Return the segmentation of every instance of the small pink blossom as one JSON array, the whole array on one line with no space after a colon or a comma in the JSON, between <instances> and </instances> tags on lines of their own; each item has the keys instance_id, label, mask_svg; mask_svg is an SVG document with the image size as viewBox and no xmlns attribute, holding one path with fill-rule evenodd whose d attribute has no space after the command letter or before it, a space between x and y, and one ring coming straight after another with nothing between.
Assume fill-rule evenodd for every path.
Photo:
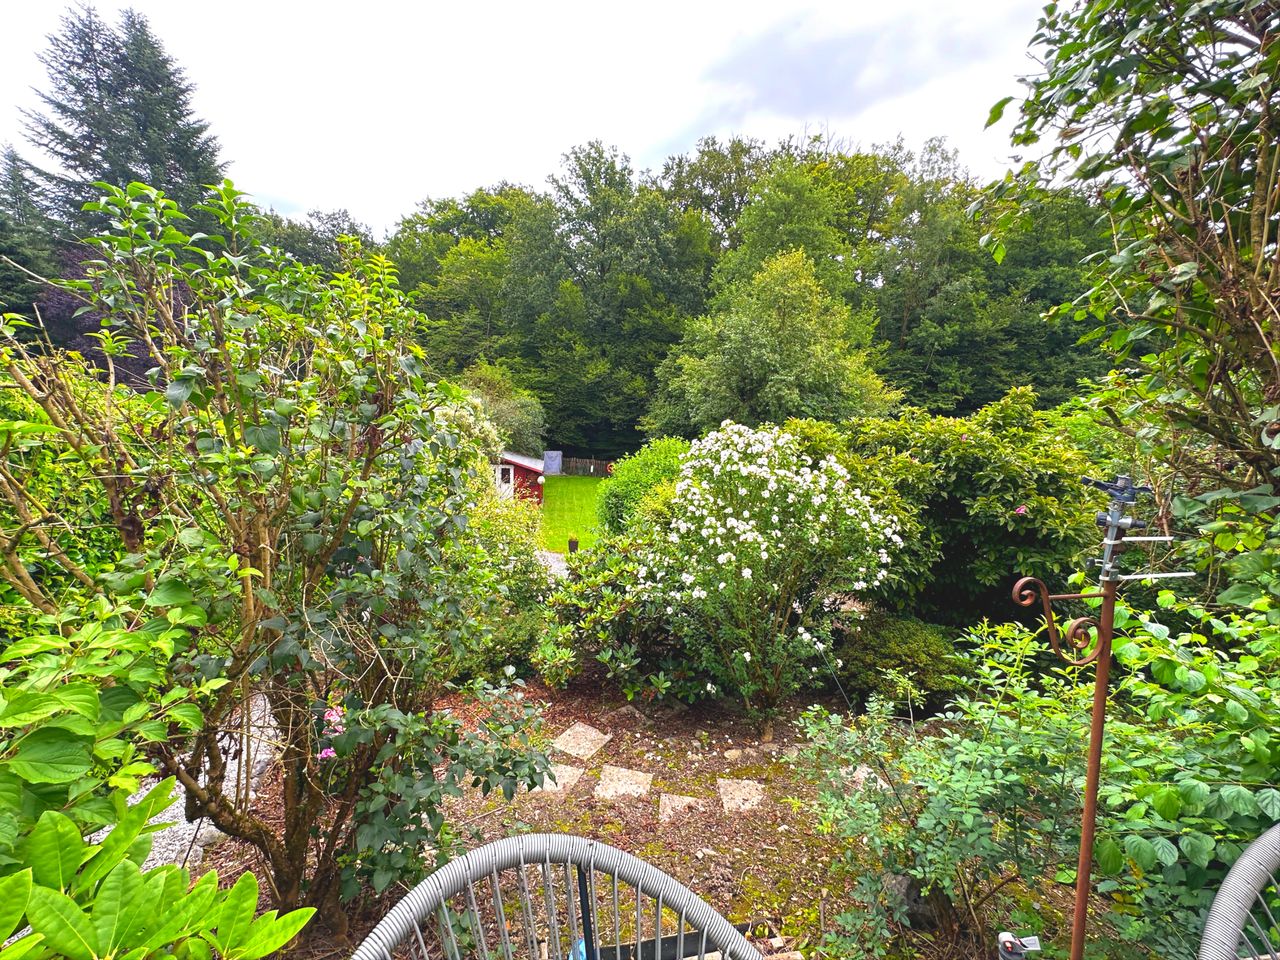
<instances>
[{"instance_id":1,"label":"small pink blossom","mask_svg":"<svg viewBox=\"0 0 1280 960\"><path fill-rule=\"evenodd\" d=\"M1024 504L1017 506L1014 512L1017 515L1025 515L1028 511L1028 507Z\"/></svg>"},{"instance_id":2,"label":"small pink blossom","mask_svg":"<svg viewBox=\"0 0 1280 960\"><path fill-rule=\"evenodd\" d=\"M325 760L336 758L336 751L331 747L324 747L318 754L318 759Z\"/></svg>"}]
</instances>

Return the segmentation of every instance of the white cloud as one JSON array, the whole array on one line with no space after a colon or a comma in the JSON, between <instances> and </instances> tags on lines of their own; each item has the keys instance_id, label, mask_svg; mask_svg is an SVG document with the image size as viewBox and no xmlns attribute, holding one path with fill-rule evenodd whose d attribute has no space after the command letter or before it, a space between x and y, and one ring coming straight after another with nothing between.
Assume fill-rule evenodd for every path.
<instances>
[{"instance_id":1,"label":"white cloud","mask_svg":"<svg viewBox=\"0 0 1280 960\"><path fill-rule=\"evenodd\" d=\"M1023 51L1035 24L1039 0L1001 0L980 5L953 0L899 4L808 2L784 7L756 0L740 3L655 2L643 6L590 3L432 4L370 0L360 3L227 0L214 6L158 0L102 0L98 9L110 19L126 4L147 15L161 40L197 85L195 108L213 126L238 185L286 212L342 206L382 230L426 195L445 196L503 179L541 185L566 149L595 137L619 146L642 167L659 165L665 153L689 148L700 134L733 132L771 138L820 126L864 144L945 134L960 150L962 159L981 174L997 174L1007 140L999 133L980 133L990 103L1015 89L1014 76L1027 69ZM48 1L5 10L7 56L0 64L0 137L23 148L18 108L35 104L29 88L45 83L36 55L57 23L61 5ZM841 45L842 37L858 45L859 63Z\"/></svg>"}]
</instances>

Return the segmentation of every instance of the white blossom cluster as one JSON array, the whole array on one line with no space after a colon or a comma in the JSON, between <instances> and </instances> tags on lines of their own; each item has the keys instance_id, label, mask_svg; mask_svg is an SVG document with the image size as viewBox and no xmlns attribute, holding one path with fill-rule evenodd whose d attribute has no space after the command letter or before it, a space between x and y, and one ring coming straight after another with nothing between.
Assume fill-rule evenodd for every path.
<instances>
[{"instance_id":1,"label":"white blossom cluster","mask_svg":"<svg viewBox=\"0 0 1280 960\"><path fill-rule=\"evenodd\" d=\"M727 422L720 429L694 443L684 459L671 506L671 523L652 543L630 591L633 597L659 603L670 614L706 618L733 608L742 613L754 608L762 618L779 597L789 598L798 620L828 599L831 592L860 592L881 583L888 574L892 548L902 545L896 518L879 511L868 496L851 484L848 471L832 457L815 462L805 455L796 439L778 428L750 428ZM822 647L800 623L801 632L819 653Z\"/></svg>"}]
</instances>

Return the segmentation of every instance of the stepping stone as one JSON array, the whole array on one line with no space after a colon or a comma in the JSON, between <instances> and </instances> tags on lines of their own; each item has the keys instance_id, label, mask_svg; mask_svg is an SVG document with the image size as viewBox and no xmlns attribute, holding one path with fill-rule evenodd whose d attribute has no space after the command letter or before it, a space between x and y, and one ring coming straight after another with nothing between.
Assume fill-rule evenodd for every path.
<instances>
[{"instance_id":1,"label":"stepping stone","mask_svg":"<svg viewBox=\"0 0 1280 960\"><path fill-rule=\"evenodd\" d=\"M756 781L721 778L717 780L717 786L725 813L738 813L757 809L763 803L765 795L763 785Z\"/></svg>"},{"instance_id":2,"label":"stepping stone","mask_svg":"<svg viewBox=\"0 0 1280 960\"><path fill-rule=\"evenodd\" d=\"M572 789L585 772L583 768L567 765L552 763L550 767L550 772L556 782L552 783L550 776L542 786L533 788L530 792L561 793Z\"/></svg>"},{"instance_id":3,"label":"stepping stone","mask_svg":"<svg viewBox=\"0 0 1280 960\"><path fill-rule=\"evenodd\" d=\"M688 810L693 809L702 809L705 805L701 799L687 796L667 794L660 795L659 806L659 820L663 823L669 822Z\"/></svg>"},{"instance_id":4,"label":"stepping stone","mask_svg":"<svg viewBox=\"0 0 1280 960\"><path fill-rule=\"evenodd\" d=\"M577 722L553 741L552 746L556 749L582 760L590 759L612 736L584 723Z\"/></svg>"},{"instance_id":5,"label":"stepping stone","mask_svg":"<svg viewBox=\"0 0 1280 960\"><path fill-rule=\"evenodd\" d=\"M599 782L595 791L595 796L607 799L614 799L626 796L642 796L648 792L651 786L653 775L645 772L606 764L602 769Z\"/></svg>"}]
</instances>

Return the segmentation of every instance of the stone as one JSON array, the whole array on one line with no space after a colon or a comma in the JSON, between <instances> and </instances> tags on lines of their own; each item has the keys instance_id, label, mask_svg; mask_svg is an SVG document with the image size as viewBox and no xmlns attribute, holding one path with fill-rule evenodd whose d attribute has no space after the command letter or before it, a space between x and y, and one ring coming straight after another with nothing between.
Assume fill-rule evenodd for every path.
<instances>
[{"instance_id":1,"label":"stone","mask_svg":"<svg viewBox=\"0 0 1280 960\"><path fill-rule=\"evenodd\" d=\"M542 786L533 788L531 792L554 793L562 793L573 788L585 772L583 768L568 765L552 763L550 767L550 775Z\"/></svg>"},{"instance_id":2,"label":"stone","mask_svg":"<svg viewBox=\"0 0 1280 960\"><path fill-rule=\"evenodd\" d=\"M861 790L866 784L882 791L889 789L888 785L869 765L859 765L849 776L849 785L854 790Z\"/></svg>"},{"instance_id":3,"label":"stone","mask_svg":"<svg viewBox=\"0 0 1280 960\"><path fill-rule=\"evenodd\" d=\"M203 848L215 847L226 839L228 836L211 823L206 823L200 827L195 836L195 844Z\"/></svg>"},{"instance_id":4,"label":"stone","mask_svg":"<svg viewBox=\"0 0 1280 960\"><path fill-rule=\"evenodd\" d=\"M687 796L668 794L663 793L659 798L659 820L663 823L669 822L688 810L704 808L705 804L701 799Z\"/></svg>"},{"instance_id":5,"label":"stone","mask_svg":"<svg viewBox=\"0 0 1280 960\"><path fill-rule=\"evenodd\" d=\"M764 801L765 795L763 785L756 781L721 778L716 781L723 808L726 813L738 813L758 809Z\"/></svg>"},{"instance_id":6,"label":"stone","mask_svg":"<svg viewBox=\"0 0 1280 960\"><path fill-rule=\"evenodd\" d=\"M595 796L606 799L615 799L627 796L642 796L648 792L652 783L652 774L645 772L606 764L602 769L599 782L595 790Z\"/></svg>"},{"instance_id":7,"label":"stone","mask_svg":"<svg viewBox=\"0 0 1280 960\"><path fill-rule=\"evenodd\" d=\"M612 736L584 723L578 721L553 741L552 746L556 749L582 760L587 760L601 749Z\"/></svg>"}]
</instances>

